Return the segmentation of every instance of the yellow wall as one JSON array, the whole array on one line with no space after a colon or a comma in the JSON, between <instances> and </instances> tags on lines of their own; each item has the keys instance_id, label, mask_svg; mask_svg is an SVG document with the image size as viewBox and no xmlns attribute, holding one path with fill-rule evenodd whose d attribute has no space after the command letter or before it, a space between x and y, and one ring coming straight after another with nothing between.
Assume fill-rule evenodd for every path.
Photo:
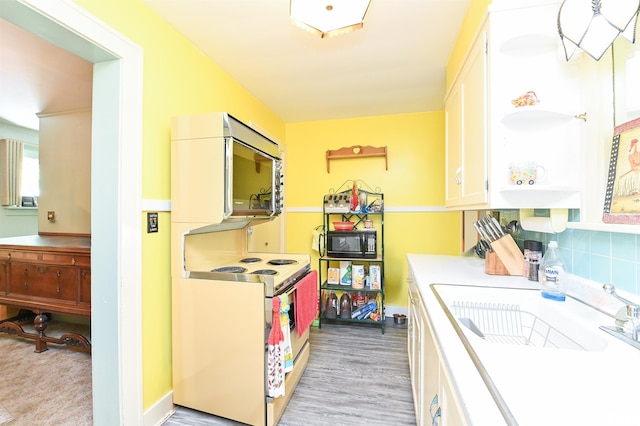
<instances>
[{"instance_id":1,"label":"yellow wall","mask_svg":"<svg viewBox=\"0 0 640 426\"><path fill-rule=\"evenodd\" d=\"M291 124L287 125L189 42L138 0L74 0L78 5L97 17L144 49L143 152L143 199L170 199L169 165L170 121L171 116L214 111L228 111L244 122L253 121L276 138L287 141L287 172L286 207L320 207L323 195L331 188L338 188L345 180L360 179L383 190L387 207L406 206L443 206L444 195L444 114L437 112ZM159 232L142 236L143 382L144 408L148 409L171 390L171 335L170 214L160 213ZM387 304L406 305L406 252L455 254L459 252L459 212L406 213L386 213L385 243L387 288ZM322 222L321 213L288 213L286 219L286 251L310 252L311 229ZM385 171L381 158L333 161L331 174L326 174L325 151L355 144L389 147L389 170ZM472 4L485 4L487 0L472 0ZM146 215L144 211L141 215L144 230Z\"/></svg>"},{"instance_id":2,"label":"yellow wall","mask_svg":"<svg viewBox=\"0 0 640 426\"><path fill-rule=\"evenodd\" d=\"M362 180L373 188L379 187L385 198L385 253L386 301L388 305L407 306L406 253L459 254L460 216L459 212L417 212L409 206L442 207L444 202L444 145L444 112L432 112L286 124L287 153L285 205L289 208L312 207L321 208L323 197L331 189L338 190L346 180ZM311 231L323 222L321 212L307 213L289 212L286 216L286 250L292 252L311 252ZM325 157L326 149L336 149L355 145L388 146L388 171L382 158L343 159L331 161L331 172L327 174ZM413 212L388 212L390 208L414 210ZM316 255L313 266L317 268Z\"/></svg>"},{"instance_id":3,"label":"yellow wall","mask_svg":"<svg viewBox=\"0 0 640 426\"><path fill-rule=\"evenodd\" d=\"M144 49L143 158L143 199L170 200L170 120L171 116L216 111L227 111L246 122L252 120L274 136L284 139L285 125L280 119L197 49L139 0L113 0L109 1L75 0L77 4ZM143 234L142 238L143 382L143 402L146 410L172 389L171 370L171 315L170 244L170 213L161 213L159 217L159 233ZM146 230L146 213L142 212L141 219Z\"/></svg>"},{"instance_id":4,"label":"yellow wall","mask_svg":"<svg viewBox=\"0 0 640 426\"><path fill-rule=\"evenodd\" d=\"M455 77L469 48L471 42L477 31L478 27L485 15L489 4L491 4L492 0L471 0L469 8L465 17L455 45L450 56L446 71L446 87L449 88Z\"/></svg>"}]
</instances>

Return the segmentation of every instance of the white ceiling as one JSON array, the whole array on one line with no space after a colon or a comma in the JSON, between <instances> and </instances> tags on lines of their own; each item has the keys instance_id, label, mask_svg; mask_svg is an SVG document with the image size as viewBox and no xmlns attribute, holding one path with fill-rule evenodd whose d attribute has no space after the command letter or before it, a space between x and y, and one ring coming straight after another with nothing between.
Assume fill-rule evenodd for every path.
<instances>
[{"instance_id":1,"label":"white ceiling","mask_svg":"<svg viewBox=\"0 0 640 426\"><path fill-rule=\"evenodd\" d=\"M288 0L142 0L286 122L297 122L441 110L445 93L445 68L470 0L373 0L360 31L334 38L320 39L290 24ZM37 113L73 109L91 105L92 64L52 45L0 18L0 119L25 127L37 128Z\"/></svg>"},{"instance_id":2,"label":"white ceiling","mask_svg":"<svg viewBox=\"0 0 640 426\"><path fill-rule=\"evenodd\" d=\"M445 69L470 0L373 0L365 18L363 29L340 37L320 39L292 25L289 16L289 0L142 0L217 63L286 122L295 122L441 110L445 93Z\"/></svg>"}]
</instances>

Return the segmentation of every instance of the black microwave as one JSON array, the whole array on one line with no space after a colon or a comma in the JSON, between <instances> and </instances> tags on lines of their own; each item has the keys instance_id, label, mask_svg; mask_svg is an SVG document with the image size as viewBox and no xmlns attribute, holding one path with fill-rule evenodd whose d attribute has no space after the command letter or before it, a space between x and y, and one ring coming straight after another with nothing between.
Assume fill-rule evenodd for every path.
<instances>
[{"instance_id":1,"label":"black microwave","mask_svg":"<svg viewBox=\"0 0 640 426\"><path fill-rule=\"evenodd\" d=\"M375 230L367 231L361 231L356 230L352 231L327 231L326 255L330 257L353 258L377 258L377 233Z\"/></svg>"}]
</instances>

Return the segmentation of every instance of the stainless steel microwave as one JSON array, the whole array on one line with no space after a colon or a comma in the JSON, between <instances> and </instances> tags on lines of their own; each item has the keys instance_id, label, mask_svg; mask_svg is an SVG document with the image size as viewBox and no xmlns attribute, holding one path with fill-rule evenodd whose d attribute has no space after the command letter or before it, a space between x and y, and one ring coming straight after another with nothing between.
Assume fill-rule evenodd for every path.
<instances>
[{"instance_id":1,"label":"stainless steel microwave","mask_svg":"<svg viewBox=\"0 0 640 426\"><path fill-rule=\"evenodd\" d=\"M366 231L361 231L356 230L352 231L327 231L326 255L330 257L349 258L377 258L377 234L376 230Z\"/></svg>"}]
</instances>

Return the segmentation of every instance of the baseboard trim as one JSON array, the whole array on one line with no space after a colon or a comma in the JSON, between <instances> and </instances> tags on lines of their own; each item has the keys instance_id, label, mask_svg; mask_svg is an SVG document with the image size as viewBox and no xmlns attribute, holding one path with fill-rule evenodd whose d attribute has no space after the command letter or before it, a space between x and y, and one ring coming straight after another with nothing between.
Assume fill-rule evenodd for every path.
<instances>
[{"instance_id":1,"label":"baseboard trim","mask_svg":"<svg viewBox=\"0 0 640 426\"><path fill-rule=\"evenodd\" d=\"M385 308L385 315L388 319L388 317L393 317L394 314L401 314L408 315L408 307L404 306L394 306L386 305Z\"/></svg>"},{"instance_id":2,"label":"baseboard trim","mask_svg":"<svg viewBox=\"0 0 640 426\"><path fill-rule=\"evenodd\" d=\"M147 410L144 412L143 419L144 426L159 426L169 418L174 413L176 409L173 403L173 392L170 391Z\"/></svg>"}]
</instances>

